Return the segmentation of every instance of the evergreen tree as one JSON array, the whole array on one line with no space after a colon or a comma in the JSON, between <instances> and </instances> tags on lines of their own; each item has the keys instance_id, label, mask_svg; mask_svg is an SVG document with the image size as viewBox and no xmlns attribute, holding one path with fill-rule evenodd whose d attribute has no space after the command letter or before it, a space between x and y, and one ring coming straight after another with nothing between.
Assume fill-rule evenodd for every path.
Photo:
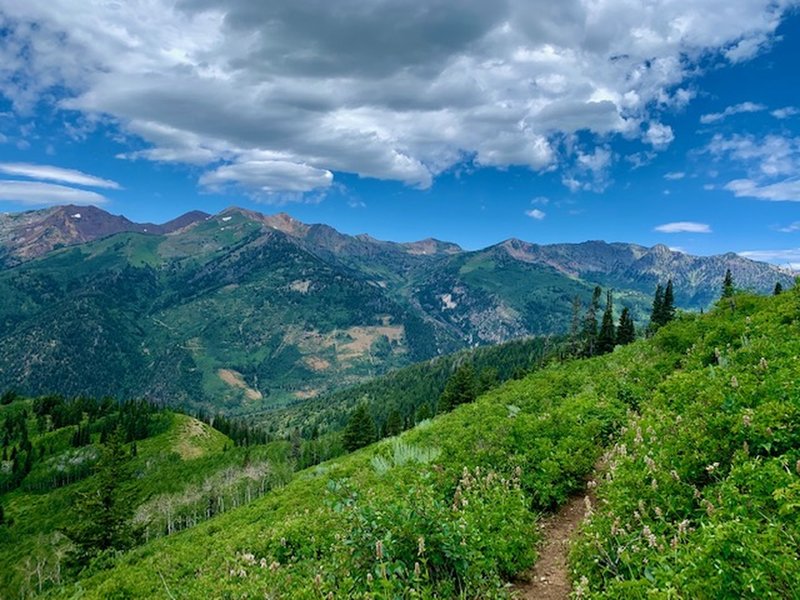
<instances>
[{"instance_id":1,"label":"evergreen tree","mask_svg":"<svg viewBox=\"0 0 800 600\"><path fill-rule=\"evenodd\" d=\"M663 312L664 302L664 291L662 285L658 284L655 292L648 331L652 334L658 329Z\"/></svg>"},{"instance_id":2,"label":"evergreen tree","mask_svg":"<svg viewBox=\"0 0 800 600\"><path fill-rule=\"evenodd\" d=\"M4 525L5 524L5 520L4 511L2 504L0 504L0 526Z\"/></svg>"},{"instance_id":3,"label":"evergreen tree","mask_svg":"<svg viewBox=\"0 0 800 600\"><path fill-rule=\"evenodd\" d=\"M130 456L124 445L124 432L120 426L108 434L106 443L101 449L101 456L97 466L92 489L80 495L75 507L74 525L68 530L68 534L78 548L79 561L84 561L104 551L125 549L133 545L135 536L130 522L134 505L123 491L123 485L131 478L128 467Z\"/></svg>"},{"instance_id":4,"label":"evergreen tree","mask_svg":"<svg viewBox=\"0 0 800 600\"><path fill-rule=\"evenodd\" d=\"M373 443L377 438L377 432L374 420L367 407L366 402L360 402L351 414L343 434L343 444L348 453Z\"/></svg>"},{"instance_id":5,"label":"evergreen tree","mask_svg":"<svg viewBox=\"0 0 800 600\"><path fill-rule=\"evenodd\" d=\"M403 431L403 424L401 416L398 410L395 408L389 412L384 428L384 436L389 437L397 435Z\"/></svg>"},{"instance_id":6,"label":"evergreen tree","mask_svg":"<svg viewBox=\"0 0 800 600\"><path fill-rule=\"evenodd\" d=\"M734 284L731 271L730 269L727 269L725 275L723 283L722 296L724 298L728 298L732 296L734 292Z\"/></svg>"},{"instance_id":7,"label":"evergreen tree","mask_svg":"<svg viewBox=\"0 0 800 600\"><path fill-rule=\"evenodd\" d=\"M484 393L495 387L499 384L499 374L497 369L493 367L484 367L480 372L477 383L477 394L479 395Z\"/></svg>"},{"instance_id":8,"label":"evergreen tree","mask_svg":"<svg viewBox=\"0 0 800 600\"><path fill-rule=\"evenodd\" d=\"M572 355L577 355L580 349L581 320L580 316L581 306L581 301L579 296L575 295L572 302L572 316L569 337L569 350Z\"/></svg>"},{"instance_id":9,"label":"evergreen tree","mask_svg":"<svg viewBox=\"0 0 800 600\"><path fill-rule=\"evenodd\" d=\"M597 342L597 354L604 354L613 351L616 339L616 333L613 318L613 304L612 293L609 289L607 293L607 300L605 309Z\"/></svg>"},{"instance_id":10,"label":"evergreen tree","mask_svg":"<svg viewBox=\"0 0 800 600\"><path fill-rule=\"evenodd\" d=\"M581 337L583 342L583 354L588 357L593 356L596 352L597 339L598 333L597 312L599 309L599 300L602 294L602 290L598 285L593 292L592 299L585 315Z\"/></svg>"},{"instance_id":11,"label":"evergreen tree","mask_svg":"<svg viewBox=\"0 0 800 600\"><path fill-rule=\"evenodd\" d=\"M781 283L780 282L776 282L773 292L773 295L778 296L776 295L780 295L783 291L783 287Z\"/></svg>"},{"instance_id":12,"label":"evergreen tree","mask_svg":"<svg viewBox=\"0 0 800 600\"><path fill-rule=\"evenodd\" d=\"M620 345L625 345L635 341L635 328L633 320L627 307L624 307L620 315L619 324L617 330L617 336L616 343Z\"/></svg>"},{"instance_id":13,"label":"evergreen tree","mask_svg":"<svg viewBox=\"0 0 800 600\"><path fill-rule=\"evenodd\" d=\"M453 375L449 378L443 391L439 399L438 407L440 412L446 412L452 410L458 405L474 401L477 396L477 386L473 367L470 363L466 363L457 369Z\"/></svg>"},{"instance_id":14,"label":"evergreen tree","mask_svg":"<svg viewBox=\"0 0 800 600\"><path fill-rule=\"evenodd\" d=\"M674 293L672 280L669 279L664 293L663 302L660 318L660 324L661 326L665 325L673 320L675 316Z\"/></svg>"}]
</instances>

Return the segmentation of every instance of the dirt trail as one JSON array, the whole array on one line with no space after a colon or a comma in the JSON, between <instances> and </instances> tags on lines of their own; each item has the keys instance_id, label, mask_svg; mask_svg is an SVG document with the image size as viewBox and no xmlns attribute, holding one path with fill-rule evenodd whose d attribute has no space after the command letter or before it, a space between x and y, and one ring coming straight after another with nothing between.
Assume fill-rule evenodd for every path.
<instances>
[{"instance_id":1,"label":"dirt trail","mask_svg":"<svg viewBox=\"0 0 800 600\"><path fill-rule=\"evenodd\" d=\"M516 585L514 589L516 598L528 600L569 600L571 586L567 558L570 541L575 534L578 527L587 514L587 497L593 504L594 500L590 490L573 497L554 514L541 520L539 525L542 531L542 541L539 547L539 558L529 573L529 582Z\"/></svg>"}]
</instances>

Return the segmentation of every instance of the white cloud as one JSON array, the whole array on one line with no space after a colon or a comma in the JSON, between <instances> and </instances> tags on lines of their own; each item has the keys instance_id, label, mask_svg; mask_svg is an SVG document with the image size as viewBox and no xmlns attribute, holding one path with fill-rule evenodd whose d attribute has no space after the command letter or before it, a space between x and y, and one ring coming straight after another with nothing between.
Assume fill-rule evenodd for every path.
<instances>
[{"instance_id":1,"label":"white cloud","mask_svg":"<svg viewBox=\"0 0 800 600\"><path fill-rule=\"evenodd\" d=\"M546 217L546 213L544 211L537 209L531 209L525 211L525 215L536 220L542 220Z\"/></svg>"},{"instance_id":2,"label":"white cloud","mask_svg":"<svg viewBox=\"0 0 800 600\"><path fill-rule=\"evenodd\" d=\"M551 200L547 197L543 196L537 196L531 200L531 204L536 205L540 205L544 206L549 204Z\"/></svg>"},{"instance_id":3,"label":"white cloud","mask_svg":"<svg viewBox=\"0 0 800 600\"><path fill-rule=\"evenodd\" d=\"M674 134L671 127L657 122L650 122L644 137L646 141L656 149L665 149L674 139Z\"/></svg>"},{"instance_id":4,"label":"white cloud","mask_svg":"<svg viewBox=\"0 0 800 600\"><path fill-rule=\"evenodd\" d=\"M61 185L29 181L7 180L0 180L0 201L5 201L34 206L42 206L64 204L89 205L103 204L108 201L105 197L95 192Z\"/></svg>"},{"instance_id":5,"label":"white cloud","mask_svg":"<svg viewBox=\"0 0 800 600\"><path fill-rule=\"evenodd\" d=\"M132 0L125 2L76 2L72 0L28 0L4 3L1 20L4 33L0 51L0 90L21 114L62 95L57 107L116 125L141 140L121 158L234 167L227 175L242 174L241 185L252 185L248 162L268 159L295 166L284 170L298 176L297 184L282 176L267 183L269 190L279 181L291 190L308 187L309 168L315 173L339 171L426 187L440 172L466 160L492 167L524 166L534 170L564 169L563 180L585 186L570 170L585 168L577 154L558 151L560 138L587 130L602 148L613 135L637 139L657 150L666 148L675 137L671 128L654 120L666 110L686 105L694 95L690 80L709 56L733 63L749 58L770 42L789 5L771 0L656 0L652 3L519 0L449 2L445 0L410 0L403 2L348 0L326 3L310 0L253 3L249 0ZM586 146L583 155L596 156L594 149ZM254 192L266 187L256 178ZM220 177L215 168L205 179Z\"/></svg>"},{"instance_id":6,"label":"white cloud","mask_svg":"<svg viewBox=\"0 0 800 600\"><path fill-rule=\"evenodd\" d=\"M800 248L794 248L792 249L760 250L742 251L737 253L741 256L753 260L768 262L787 267L794 270L800 269Z\"/></svg>"},{"instance_id":7,"label":"white cloud","mask_svg":"<svg viewBox=\"0 0 800 600\"><path fill-rule=\"evenodd\" d=\"M703 124L710 124L722 121L723 120L730 116L743 113L752 113L766 110L766 106L748 101L735 105L729 106L719 113L713 113L705 114L700 117L700 122Z\"/></svg>"},{"instance_id":8,"label":"white cloud","mask_svg":"<svg viewBox=\"0 0 800 600\"><path fill-rule=\"evenodd\" d=\"M786 226L777 228L778 232L790 233L800 231L800 221L796 221Z\"/></svg>"},{"instance_id":9,"label":"white cloud","mask_svg":"<svg viewBox=\"0 0 800 600\"><path fill-rule=\"evenodd\" d=\"M800 109L791 106L787 106L779 109L773 110L770 114L774 117L778 119L784 119L800 114Z\"/></svg>"},{"instance_id":10,"label":"white cloud","mask_svg":"<svg viewBox=\"0 0 800 600\"><path fill-rule=\"evenodd\" d=\"M716 134L708 145L705 150L713 155L715 159L725 158L739 163L747 169L753 172L754 176L765 176L769 177L790 175L796 173L800 165L800 138L785 137L778 135L768 135L760 138L750 135L743 135L735 134L729 137Z\"/></svg>"},{"instance_id":11,"label":"white cloud","mask_svg":"<svg viewBox=\"0 0 800 600\"><path fill-rule=\"evenodd\" d=\"M305 165L282 161L272 160L253 160L251 161L222 166L201 176L200 184L212 189L218 189L229 184L239 184L247 189L256 190L269 194L284 192L301 193L328 188L333 180L333 175L330 171L318 169Z\"/></svg>"},{"instance_id":12,"label":"white cloud","mask_svg":"<svg viewBox=\"0 0 800 600\"><path fill-rule=\"evenodd\" d=\"M47 181L52 181L82 186L112 189L120 189L120 185L113 181L93 176L80 171L48 165L42 165L26 163L0 163L0 173L8 175Z\"/></svg>"},{"instance_id":13,"label":"white cloud","mask_svg":"<svg viewBox=\"0 0 800 600\"><path fill-rule=\"evenodd\" d=\"M664 179L671 180L679 180L684 178L686 173L682 172L669 172L664 175Z\"/></svg>"},{"instance_id":14,"label":"white cloud","mask_svg":"<svg viewBox=\"0 0 800 600\"><path fill-rule=\"evenodd\" d=\"M663 233L696 233L705 234L712 233L711 227L707 224L695 222L673 222L660 225L654 228L655 231Z\"/></svg>"},{"instance_id":15,"label":"white cloud","mask_svg":"<svg viewBox=\"0 0 800 600\"><path fill-rule=\"evenodd\" d=\"M726 190L733 192L736 197L746 197L769 201L779 201L800 202L800 179L796 178L789 178L775 183L760 184L752 179L739 179L730 181L724 186Z\"/></svg>"}]
</instances>

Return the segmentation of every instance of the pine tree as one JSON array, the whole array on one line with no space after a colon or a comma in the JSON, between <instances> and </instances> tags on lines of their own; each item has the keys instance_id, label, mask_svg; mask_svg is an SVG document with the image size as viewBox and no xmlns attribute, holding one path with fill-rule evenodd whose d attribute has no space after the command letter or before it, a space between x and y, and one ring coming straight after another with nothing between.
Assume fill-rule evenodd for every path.
<instances>
[{"instance_id":1,"label":"pine tree","mask_svg":"<svg viewBox=\"0 0 800 600\"><path fill-rule=\"evenodd\" d=\"M575 295L572 304L572 315L569 338L569 349L571 354L576 355L578 354L580 348L581 320L580 316L581 306L581 301L579 296Z\"/></svg>"},{"instance_id":2,"label":"pine tree","mask_svg":"<svg viewBox=\"0 0 800 600\"><path fill-rule=\"evenodd\" d=\"M675 315L674 294L672 279L669 279L664 293L663 302L660 318L660 324L661 326L665 325L674 319Z\"/></svg>"},{"instance_id":3,"label":"pine tree","mask_svg":"<svg viewBox=\"0 0 800 600\"><path fill-rule=\"evenodd\" d=\"M773 292L773 295L778 296L776 295L780 295L783 291L783 287L781 283L780 282L776 282Z\"/></svg>"},{"instance_id":4,"label":"pine tree","mask_svg":"<svg viewBox=\"0 0 800 600\"><path fill-rule=\"evenodd\" d=\"M130 477L128 466L130 456L124 445L124 433L120 426L108 434L106 444L102 447L93 488L80 496L75 508L76 512L73 526L67 533L79 549L80 559L84 561L99 553L109 550L122 550L132 545L135 537L130 521L134 504L124 495L122 486Z\"/></svg>"},{"instance_id":5,"label":"pine tree","mask_svg":"<svg viewBox=\"0 0 800 600\"><path fill-rule=\"evenodd\" d=\"M343 444L346 450L351 452L370 444L377 440L377 432L374 420L367 407L366 402L361 402L354 410L350 416L347 425L343 434Z\"/></svg>"},{"instance_id":6,"label":"pine tree","mask_svg":"<svg viewBox=\"0 0 800 600\"><path fill-rule=\"evenodd\" d=\"M499 374L497 369L493 367L484 367L480 372L477 383L477 394L482 394L497 386L499 383Z\"/></svg>"},{"instance_id":7,"label":"pine tree","mask_svg":"<svg viewBox=\"0 0 800 600\"><path fill-rule=\"evenodd\" d=\"M620 315L619 324L617 330L617 336L616 343L620 345L625 345L635 341L635 328L633 320L627 307L624 307Z\"/></svg>"},{"instance_id":8,"label":"pine tree","mask_svg":"<svg viewBox=\"0 0 800 600\"><path fill-rule=\"evenodd\" d=\"M477 385L474 370L471 364L467 363L457 369L455 373L449 378L443 391L439 399L438 407L440 412L446 412L452 410L458 405L474 401L477 396Z\"/></svg>"},{"instance_id":9,"label":"pine tree","mask_svg":"<svg viewBox=\"0 0 800 600\"><path fill-rule=\"evenodd\" d=\"M0 503L0 526L4 525L5 523L5 519L3 506Z\"/></svg>"},{"instance_id":10,"label":"pine tree","mask_svg":"<svg viewBox=\"0 0 800 600\"><path fill-rule=\"evenodd\" d=\"M664 291L660 283L658 284L655 292L648 331L652 334L658 329L663 312L664 302Z\"/></svg>"},{"instance_id":11,"label":"pine tree","mask_svg":"<svg viewBox=\"0 0 800 600\"><path fill-rule=\"evenodd\" d=\"M731 271L730 269L727 269L725 275L723 283L722 296L724 298L728 298L733 296L734 290L734 284Z\"/></svg>"},{"instance_id":12,"label":"pine tree","mask_svg":"<svg viewBox=\"0 0 800 600\"><path fill-rule=\"evenodd\" d=\"M384 435L387 437L395 436L402 432L403 428L403 424L401 416L398 410L395 408L389 412L384 428Z\"/></svg>"},{"instance_id":13,"label":"pine tree","mask_svg":"<svg viewBox=\"0 0 800 600\"><path fill-rule=\"evenodd\" d=\"M594 288L591 301L584 318L584 322L581 336L583 343L583 354L588 357L594 356L596 351L598 331L597 312L599 309L599 300L602 294L602 289L598 286Z\"/></svg>"},{"instance_id":14,"label":"pine tree","mask_svg":"<svg viewBox=\"0 0 800 600\"><path fill-rule=\"evenodd\" d=\"M613 351L616 339L616 333L613 318L613 304L612 293L609 289L607 293L607 300L605 309L597 342L597 354L604 354Z\"/></svg>"}]
</instances>

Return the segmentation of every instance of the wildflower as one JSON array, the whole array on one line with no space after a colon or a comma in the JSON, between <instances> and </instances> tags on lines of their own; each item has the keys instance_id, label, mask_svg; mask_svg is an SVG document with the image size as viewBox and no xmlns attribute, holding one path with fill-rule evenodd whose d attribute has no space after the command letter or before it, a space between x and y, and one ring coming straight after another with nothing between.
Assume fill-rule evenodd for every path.
<instances>
[{"instance_id":1,"label":"wildflower","mask_svg":"<svg viewBox=\"0 0 800 600\"><path fill-rule=\"evenodd\" d=\"M321 574L317 574L314 578L314 584L317 588L321 587L322 583L322 578Z\"/></svg>"},{"instance_id":2,"label":"wildflower","mask_svg":"<svg viewBox=\"0 0 800 600\"><path fill-rule=\"evenodd\" d=\"M767 360L762 356L759 362L759 368L762 370L767 370L768 366Z\"/></svg>"},{"instance_id":3,"label":"wildflower","mask_svg":"<svg viewBox=\"0 0 800 600\"><path fill-rule=\"evenodd\" d=\"M745 413L742 417L743 425L746 427L750 427L752 422L752 415L749 413Z\"/></svg>"},{"instance_id":4,"label":"wildflower","mask_svg":"<svg viewBox=\"0 0 800 600\"><path fill-rule=\"evenodd\" d=\"M644 457L644 460L649 471L654 471L656 470L656 464L654 460L648 455Z\"/></svg>"},{"instance_id":5,"label":"wildflower","mask_svg":"<svg viewBox=\"0 0 800 600\"><path fill-rule=\"evenodd\" d=\"M584 499L584 503L586 511L587 516L592 514L592 504L591 500L589 496L585 496Z\"/></svg>"},{"instance_id":6,"label":"wildflower","mask_svg":"<svg viewBox=\"0 0 800 600\"><path fill-rule=\"evenodd\" d=\"M425 550L425 541L423 536L418 537L418 556L422 556L424 554Z\"/></svg>"},{"instance_id":7,"label":"wildflower","mask_svg":"<svg viewBox=\"0 0 800 600\"><path fill-rule=\"evenodd\" d=\"M642 432L640 427L637 427L635 436L634 441L637 444L641 444L643 441Z\"/></svg>"},{"instance_id":8,"label":"wildflower","mask_svg":"<svg viewBox=\"0 0 800 600\"><path fill-rule=\"evenodd\" d=\"M273 561L269 566L270 571L274 572L278 570L280 566L280 565L277 561Z\"/></svg>"},{"instance_id":9,"label":"wildflower","mask_svg":"<svg viewBox=\"0 0 800 600\"><path fill-rule=\"evenodd\" d=\"M658 484L656 479L652 477L651 482L651 487L653 490L657 490L658 488Z\"/></svg>"},{"instance_id":10,"label":"wildflower","mask_svg":"<svg viewBox=\"0 0 800 600\"><path fill-rule=\"evenodd\" d=\"M643 537L647 540L650 547L653 548L657 546L657 538L654 533L650 529L646 524L643 528L642 533Z\"/></svg>"},{"instance_id":11,"label":"wildflower","mask_svg":"<svg viewBox=\"0 0 800 600\"><path fill-rule=\"evenodd\" d=\"M420 577L421 571L421 570L419 562L415 562L414 567L414 577L418 579Z\"/></svg>"},{"instance_id":12,"label":"wildflower","mask_svg":"<svg viewBox=\"0 0 800 600\"><path fill-rule=\"evenodd\" d=\"M684 535L688 532L689 528L689 519L685 519L679 523L678 526L678 534L680 535Z\"/></svg>"},{"instance_id":13,"label":"wildflower","mask_svg":"<svg viewBox=\"0 0 800 600\"><path fill-rule=\"evenodd\" d=\"M738 380L735 375L731 377L730 384L733 389L738 388L739 386Z\"/></svg>"},{"instance_id":14,"label":"wildflower","mask_svg":"<svg viewBox=\"0 0 800 600\"><path fill-rule=\"evenodd\" d=\"M680 481L680 477L678 473L675 469L672 469L670 472L671 477L676 481Z\"/></svg>"},{"instance_id":15,"label":"wildflower","mask_svg":"<svg viewBox=\"0 0 800 600\"><path fill-rule=\"evenodd\" d=\"M368 583L370 583L373 581L373 577L371 573L367 573L367 574L366 578Z\"/></svg>"},{"instance_id":16,"label":"wildflower","mask_svg":"<svg viewBox=\"0 0 800 600\"><path fill-rule=\"evenodd\" d=\"M660 518L663 516L663 513L660 507L655 507L654 511L657 517Z\"/></svg>"},{"instance_id":17,"label":"wildflower","mask_svg":"<svg viewBox=\"0 0 800 600\"><path fill-rule=\"evenodd\" d=\"M705 467L706 471L710 473L714 472L719 466L719 462L715 462L711 464L710 464Z\"/></svg>"},{"instance_id":18,"label":"wildflower","mask_svg":"<svg viewBox=\"0 0 800 600\"><path fill-rule=\"evenodd\" d=\"M267 568L267 562L266 558L262 558L259 563L259 565L263 570L263 568Z\"/></svg>"},{"instance_id":19,"label":"wildflower","mask_svg":"<svg viewBox=\"0 0 800 600\"><path fill-rule=\"evenodd\" d=\"M384 556L383 549L383 545L382 540L377 540L375 544L376 557L378 560L382 560Z\"/></svg>"}]
</instances>

